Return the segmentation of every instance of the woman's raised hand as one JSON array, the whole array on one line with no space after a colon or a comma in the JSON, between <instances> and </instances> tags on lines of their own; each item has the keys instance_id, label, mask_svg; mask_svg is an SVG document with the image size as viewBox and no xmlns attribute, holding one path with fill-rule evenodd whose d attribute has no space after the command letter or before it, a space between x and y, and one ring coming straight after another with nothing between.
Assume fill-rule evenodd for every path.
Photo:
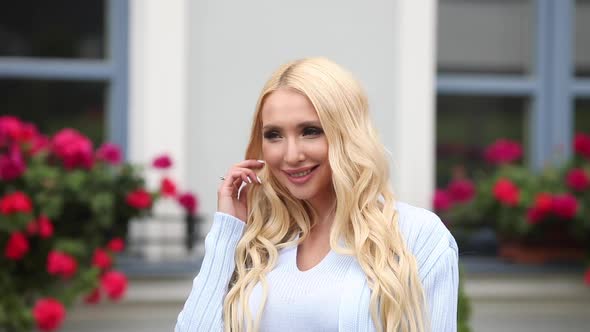
<instances>
[{"instance_id":1,"label":"woman's raised hand","mask_svg":"<svg viewBox=\"0 0 590 332\"><path fill-rule=\"evenodd\" d=\"M229 169L218 189L218 202L217 211L231 215L245 222L247 221L248 212L247 203L247 189L239 190L243 182L247 185L261 184L261 180L253 170L262 168L265 163L260 160L244 160Z\"/></svg>"}]
</instances>

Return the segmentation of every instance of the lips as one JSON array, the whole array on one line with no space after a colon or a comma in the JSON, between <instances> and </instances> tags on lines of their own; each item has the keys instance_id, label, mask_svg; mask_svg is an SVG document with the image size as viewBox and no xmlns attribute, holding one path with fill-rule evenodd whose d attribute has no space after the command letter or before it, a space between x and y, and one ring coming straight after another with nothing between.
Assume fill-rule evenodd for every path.
<instances>
[{"instance_id":1,"label":"lips","mask_svg":"<svg viewBox=\"0 0 590 332\"><path fill-rule=\"evenodd\" d=\"M284 170L284 174L285 172L287 174L287 178L292 182L296 184L302 184L306 182L313 176L314 172L319 166L320 165L314 165L316 166L305 167L289 170Z\"/></svg>"}]
</instances>

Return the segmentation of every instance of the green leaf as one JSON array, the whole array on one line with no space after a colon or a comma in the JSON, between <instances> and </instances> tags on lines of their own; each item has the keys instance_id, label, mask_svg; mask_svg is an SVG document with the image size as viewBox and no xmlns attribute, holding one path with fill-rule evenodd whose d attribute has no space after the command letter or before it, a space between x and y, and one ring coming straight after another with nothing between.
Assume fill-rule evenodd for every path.
<instances>
[{"instance_id":1,"label":"green leaf","mask_svg":"<svg viewBox=\"0 0 590 332\"><path fill-rule=\"evenodd\" d=\"M55 244L53 249L67 253L77 257L83 257L87 252L86 246L83 239L78 240L61 238L56 240Z\"/></svg>"}]
</instances>

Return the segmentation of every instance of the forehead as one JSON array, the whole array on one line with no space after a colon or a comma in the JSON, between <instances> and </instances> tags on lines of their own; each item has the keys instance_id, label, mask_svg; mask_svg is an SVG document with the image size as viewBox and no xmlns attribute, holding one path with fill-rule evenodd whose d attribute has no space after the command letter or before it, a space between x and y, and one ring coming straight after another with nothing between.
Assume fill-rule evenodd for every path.
<instances>
[{"instance_id":1,"label":"forehead","mask_svg":"<svg viewBox=\"0 0 590 332\"><path fill-rule=\"evenodd\" d=\"M319 118L315 109L307 97L291 89L278 89L267 96L262 106L261 115L261 120L264 125L269 124L282 125L294 124L305 121L319 121Z\"/></svg>"}]
</instances>

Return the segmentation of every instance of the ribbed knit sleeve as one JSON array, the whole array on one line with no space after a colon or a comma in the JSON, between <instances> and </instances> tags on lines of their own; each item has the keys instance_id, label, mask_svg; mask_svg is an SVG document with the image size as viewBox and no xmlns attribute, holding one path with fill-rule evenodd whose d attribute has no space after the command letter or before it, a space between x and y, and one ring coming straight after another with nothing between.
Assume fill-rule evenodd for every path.
<instances>
[{"instance_id":1,"label":"ribbed knit sleeve","mask_svg":"<svg viewBox=\"0 0 590 332\"><path fill-rule=\"evenodd\" d=\"M436 260L436 262L426 274L422 281L425 293L426 301L429 308L431 331L444 332L455 332L457 329L457 309L459 276L458 271L458 255L457 248L453 246L448 246L440 255Z\"/></svg>"},{"instance_id":2,"label":"ribbed knit sleeve","mask_svg":"<svg viewBox=\"0 0 590 332\"><path fill-rule=\"evenodd\" d=\"M458 247L452 235L437 215L427 210L415 207L398 201L398 209L400 213L399 224L407 246L414 254L425 294L425 298L428 310L429 321L432 332L455 332L457 328L457 312L458 290Z\"/></svg>"},{"instance_id":3,"label":"ribbed knit sleeve","mask_svg":"<svg viewBox=\"0 0 590 332\"><path fill-rule=\"evenodd\" d=\"M235 267L234 257L237 244L243 234L245 223L233 216L217 212L214 216L213 225L205 240L205 255L198 275L194 278L192 289L184 306L177 319L175 332L204 331L223 331L223 321L222 308L224 299L227 292L227 287Z\"/></svg>"}]
</instances>

